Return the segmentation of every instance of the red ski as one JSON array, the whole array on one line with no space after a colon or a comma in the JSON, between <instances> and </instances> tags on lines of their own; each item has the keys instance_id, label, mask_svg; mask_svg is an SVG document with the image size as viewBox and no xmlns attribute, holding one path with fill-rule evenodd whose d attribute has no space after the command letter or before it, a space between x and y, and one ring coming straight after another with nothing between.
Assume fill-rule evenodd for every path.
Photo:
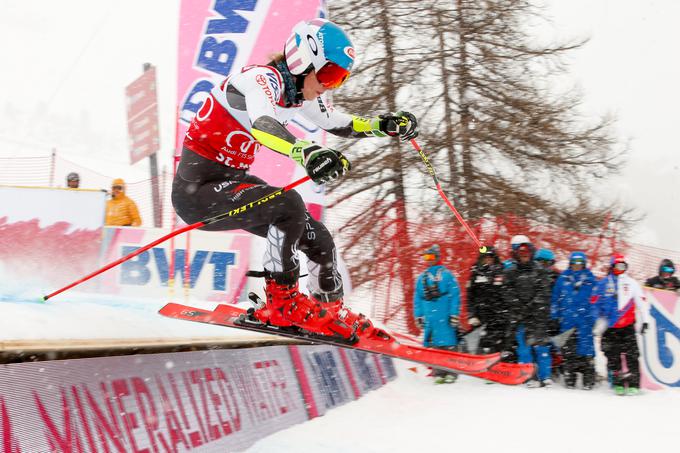
<instances>
[{"instance_id":1,"label":"red ski","mask_svg":"<svg viewBox=\"0 0 680 453\"><path fill-rule=\"evenodd\" d=\"M506 385L516 385L524 383L534 375L535 367L533 364L523 364L515 363L497 362L485 371L477 373L467 373L472 376ZM410 345L418 344L418 340L410 335L398 334L393 334L403 342Z\"/></svg>"},{"instance_id":2,"label":"red ski","mask_svg":"<svg viewBox=\"0 0 680 453\"><path fill-rule=\"evenodd\" d=\"M328 344L346 348L359 349L367 352L376 353L445 369L455 373L474 374L485 372L500 360L500 354L476 355L427 348L403 344L396 340L390 333L380 330L380 335L366 337L360 336L353 342L309 333L294 327L279 327L263 324L251 318L244 309L230 305L220 305L212 311L169 302L158 312L164 316L179 319L225 326L293 338L318 343Z\"/></svg>"}]
</instances>

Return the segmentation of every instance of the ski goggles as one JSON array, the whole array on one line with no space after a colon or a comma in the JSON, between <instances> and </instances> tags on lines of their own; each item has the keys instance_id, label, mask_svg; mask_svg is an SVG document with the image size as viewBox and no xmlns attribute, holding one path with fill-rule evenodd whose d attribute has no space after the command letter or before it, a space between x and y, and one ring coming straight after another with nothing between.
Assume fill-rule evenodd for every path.
<instances>
[{"instance_id":1,"label":"ski goggles","mask_svg":"<svg viewBox=\"0 0 680 453\"><path fill-rule=\"evenodd\" d=\"M116 190L123 190L123 186L119 185L114 185L113 187L112 185L112 190L118 189Z\"/></svg>"},{"instance_id":2,"label":"ski goggles","mask_svg":"<svg viewBox=\"0 0 680 453\"><path fill-rule=\"evenodd\" d=\"M339 87L348 79L350 74L349 71L332 62L327 62L323 67L316 72L316 78L323 87L329 89L334 89Z\"/></svg>"},{"instance_id":3,"label":"ski goggles","mask_svg":"<svg viewBox=\"0 0 680 453\"><path fill-rule=\"evenodd\" d=\"M627 264L624 262L619 262L614 264L614 269L618 270L619 271L625 271L627 268Z\"/></svg>"},{"instance_id":4,"label":"ski goggles","mask_svg":"<svg viewBox=\"0 0 680 453\"><path fill-rule=\"evenodd\" d=\"M423 254L423 260L428 261L435 261L437 258L435 254L427 253L428 254Z\"/></svg>"},{"instance_id":5,"label":"ski goggles","mask_svg":"<svg viewBox=\"0 0 680 453\"><path fill-rule=\"evenodd\" d=\"M578 258L571 261L570 262L571 265L585 265L585 260L581 259L582 258Z\"/></svg>"},{"instance_id":6,"label":"ski goggles","mask_svg":"<svg viewBox=\"0 0 680 453\"><path fill-rule=\"evenodd\" d=\"M673 267L669 266L662 266L661 268L661 272L667 273L671 274L674 273L675 269Z\"/></svg>"},{"instance_id":7,"label":"ski goggles","mask_svg":"<svg viewBox=\"0 0 680 453\"><path fill-rule=\"evenodd\" d=\"M520 247L524 247L528 248L532 245L530 244L525 242L523 243L513 244L511 245L511 249L514 251L519 249Z\"/></svg>"}]
</instances>

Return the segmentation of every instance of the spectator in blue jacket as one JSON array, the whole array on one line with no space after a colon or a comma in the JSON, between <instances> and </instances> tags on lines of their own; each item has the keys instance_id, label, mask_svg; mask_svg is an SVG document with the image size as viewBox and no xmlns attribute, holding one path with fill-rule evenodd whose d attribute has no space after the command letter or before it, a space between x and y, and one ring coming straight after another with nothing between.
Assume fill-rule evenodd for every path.
<instances>
[{"instance_id":1,"label":"spectator in blue jacket","mask_svg":"<svg viewBox=\"0 0 680 453\"><path fill-rule=\"evenodd\" d=\"M595 383L595 375L594 358L595 352L592 332L595 322L595 318L590 302L591 296L596 280L592 273L587 267L587 258L584 252L577 251L570 254L569 267L558 277L552 294L551 317L559 323L559 334L569 331L573 331L562 348L563 370L566 388L575 388L578 373L582 374L582 389L587 390L592 389Z\"/></svg>"},{"instance_id":2,"label":"spectator in blue jacket","mask_svg":"<svg viewBox=\"0 0 680 453\"><path fill-rule=\"evenodd\" d=\"M457 347L457 328L459 323L460 301L460 291L458 283L455 277L446 267L441 264L441 252L439 246L435 244L423 253L423 258L428 268L418 277L414 295L414 316L418 325L423 329L424 337L424 346L452 350ZM436 383L453 383L456 379L456 375L445 370L434 369L433 375Z\"/></svg>"}]
</instances>

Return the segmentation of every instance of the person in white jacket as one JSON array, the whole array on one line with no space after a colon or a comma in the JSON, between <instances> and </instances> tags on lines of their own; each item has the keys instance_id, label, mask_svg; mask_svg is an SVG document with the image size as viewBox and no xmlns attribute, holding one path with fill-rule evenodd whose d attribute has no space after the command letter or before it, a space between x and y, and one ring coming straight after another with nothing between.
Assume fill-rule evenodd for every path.
<instances>
[{"instance_id":1,"label":"person in white jacket","mask_svg":"<svg viewBox=\"0 0 680 453\"><path fill-rule=\"evenodd\" d=\"M607 367L612 379L612 383L615 391L619 395L633 395L639 393L640 380L639 361L639 349L636 336L636 331L643 335L649 326L647 321L648 311L641 287L637 282L626 273L628 266L624 255L616 254L611 257L609 274L598 282L593 291L592 301L595 316L606 319L606 331L602 334L601 348L607 359ZM623 366L625 360L627 371Z\"/></svg>"}]
</instances>

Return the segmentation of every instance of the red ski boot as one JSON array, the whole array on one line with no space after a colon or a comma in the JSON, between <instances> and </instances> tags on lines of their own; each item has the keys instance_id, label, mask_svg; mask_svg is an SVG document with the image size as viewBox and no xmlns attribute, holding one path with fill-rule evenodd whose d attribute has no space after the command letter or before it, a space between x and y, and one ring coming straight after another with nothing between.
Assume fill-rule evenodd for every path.
<instances>
[{"instance_id":1,"label":"red ski boot","mask_svg":"<svg viewBox=\"0 0 680 453\"><path fill-rule=\"evenodd\" d=\"M340 321L349 326L356 335L361 336L369 336L377 330L366 316L360 313L355 313L343 305L343 300L341 299L336 301L323 303L324 302L317 302L321 310L325 310L329 312L333 318ZM311 299L316 301L313 295Z\"/></svg>"},{"instance_id":2,"label":"red ski boot","mask_svg":"<svg viewBox=\"0 0 680 453\"><path fill-rule=\"evenodd\" d=\"M265 291L267 295L267 300L264 307L259 307L253 312L253 316L261 322L281 327L295 326L315 334L327 336L338 337L352 341L355 329L349 324L333 316L334 312L324 308L304 294L299 292L298 283L278 283L272 278L267 277Z\"/></svg>"}]
</instances>

